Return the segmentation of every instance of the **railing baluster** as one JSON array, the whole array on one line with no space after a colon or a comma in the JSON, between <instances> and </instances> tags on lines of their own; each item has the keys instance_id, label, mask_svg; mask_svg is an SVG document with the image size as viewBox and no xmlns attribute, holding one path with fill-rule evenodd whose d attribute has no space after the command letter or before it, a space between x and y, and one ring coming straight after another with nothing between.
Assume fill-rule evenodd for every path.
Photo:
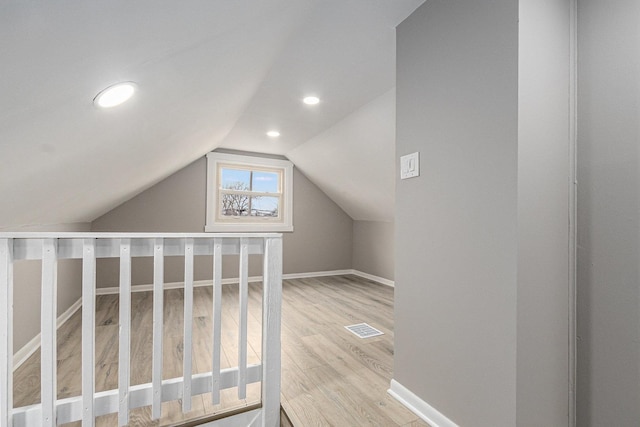
<instances>
[{"instance_id":1,"label":"railing baluster","mask_svg":"<svg viewBox=\"0 0 640 427\"><path fill-rule=\"evenodd\" d=\"M280 426L280 398L281 376L281 316L282 294L282 238L265 238L263 277L263 309L262 332L262 389L261 387L263 413L262 422L262 427L275 427Z\"/></svg>"},{"instance_id":2,"label":"railing baluster","mask_svg":"<svg viewBox=\"0 0 640 427\"><path fill-rule=\"evenodd\" d=\"M189 412L191 408L192 357L192 339L193 317L193 295L194 243L193 239L189 238L185 240L185 270L184 275L185 279L184 296L184 338L183 361L183 391L182 408L183 412Z\"/></svg>"},{"instance_id":3,"label":"railing baluster","mask_svg":"<svg viewBox=\"0 0 640 427\"><path fill-rule=\"evenodd\" d=\"M131 315L131 248L130 239L121 239L120 244L120 284L119 307L119 362L118 366L119 374L119 406L118 417L120 426L128 425L129 415L130 360L130 337Z\"/></svg>"},{"instance_id":4,"label":"railing baluster","mask_svg":"<svg viewBox=\"0 0 640 427\"><path fill-rule=\"evenodd\" d=\"M118 426L129 424L131 409L150 405L153 419L161 419L163 402L182 398L183 413L191 410L193 396L211 392L213 405L219 405L222 399L221 390L237 386L239 399L247 399L247 384L262 381L262 427L277 427L280 380L280 317L282 278L282 239L274 234L263 237L252 235L141 235L57 234L50 233L41 235L0 234L0 427L10 427L28 425L54 426L58 423L82 421L83 426L94 426L98 416L118 413ZM14 260L42 259L41 344L41 405L13 409L12 303L14 286L13 270ZM59 259L82 259L82 396L57 401L56 355L57 267ZM96 276L97 258L120 258L118 388L102 393L96 393ZM152 255L154 259L153 304L153 360L151 384L131 386L132 258ZM164 256L185 256L183 377L163 380ZM193 375L194 267L196 255L213 255L213 290L212 367L210 373ZM222 254L239 256L238 366L222 370ZM264 281L262 347L262 364L248 366L248 316L249 290L248 275L250 254L264 254Z\"/></svg>"},{"instance_id":5,"label":"railing baluster","mask_svg":"<svg viewBox=\"0 0 640 427\"><path fill-rule=\"evenodd\" d=\"M247 347L247 315L248 293L248 242L246 238L240 238L240 244L239 267L239 322L238 365L238 399L246 399Z\"/></svg>"},{"instance_id":6,"label":"railing baluster","mask_svg":"<svg viewBox=\"0 0 640 427\"><path fill-rule=\"evenodd\" d=\"M212 343L213 347L212 362L212 404L216 405L220 403L220 378L221 356L221 306L222 266L222 241L218 238L214 238L213 261L213 332Z\"/></svg>"},{"instance_id":7,"label":"railing baluster","mask_svg":"<svg viewBox=\"0 0 640 427\"><path fill-rule=\"evenodd\" d=\"M153 419L160 419L162 410L162 376L163 354L163 309L164 305L163 301L164 291L164 239L159 238L155 240L154 255L154 271L153 316L153 375L152 379L153 387L153 396L152 415Z\"/></svg>"},{"instance_id":8,"label":"railing baluster","mask_svg":"<svg viewBox=\"0 0 640 427\"><path fill-rule=\"evenodd\" d=\"M41 391L42 413L42 427L56 426L57 376L56 344L57 306L57 239L44 239L42 250L42 274L41 315Z\"/></svg>"},{"instance_id":9,"label":"railing baluster","mask_svg":"<svg viewBox=\"0 0 640 427\"><path fill-rule=\"evenodd\" d=\"M94 409L95 379L95 307L96 299L95 295L96 277L96 260L95 251L96 243L95 239L85 239L83 243L82 301L82 391L83 405L82 426L94 426L95 422Z\"/></svg>"},{"instance_id":10,"label":"railing baluster","mask_svg":"<svg viewBox=\"0 0 640 427\"><path fill-rule=\"evenodd\" d=\"M0 239L0 426L12 427L13 423L12 408L13 410L13 239Z\"/></svg>"}]
</instances>

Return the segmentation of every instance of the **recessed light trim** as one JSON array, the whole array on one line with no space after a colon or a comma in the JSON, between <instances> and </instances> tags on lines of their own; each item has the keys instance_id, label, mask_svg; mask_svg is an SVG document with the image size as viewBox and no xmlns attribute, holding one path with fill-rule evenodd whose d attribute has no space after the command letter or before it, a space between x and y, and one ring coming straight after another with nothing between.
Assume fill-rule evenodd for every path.
<instances>
[{"instance_id":1,"label":"recessed light trim","mask_svg":"<svg viewBox=\"0 0 640 427\"><path fill-rule=\"evenodd\" d=\"M266 133L267 135L268 136L272 138L276 138L280 136L280 132L276 130L271 130Z\"/></svg>"},{"instance_id":2,"label":"recessed light trim","mask_svg":"<svg viewBox=\"0 0 640 427\"><path fill-rule=\"evenodd\" d=\"M308 105L315 105L319 103L320 101L320 99L318 97L314 96L308 96L303 99L303 102Z\"/></svg>"},{"instance_id":3,"label":"recessed light trim","mask_svg":"<svg viewBox=\"0 0 640 427\"><path fill-rule=\"evenodd\" d=\"M97 94L93 101L95 106L102 108L110 108L122 104L131 98L135 92L137 87L134 82L123 82L108 87Z\"/></svg>"}]
</instances>

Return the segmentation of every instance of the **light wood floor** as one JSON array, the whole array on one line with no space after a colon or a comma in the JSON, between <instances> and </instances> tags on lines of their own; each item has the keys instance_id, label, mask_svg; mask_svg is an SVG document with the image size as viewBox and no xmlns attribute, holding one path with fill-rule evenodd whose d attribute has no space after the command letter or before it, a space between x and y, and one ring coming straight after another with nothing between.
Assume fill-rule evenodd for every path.
<instances>
[{"instance_id":1,"label":"light wood floor","mask_svg":"<svg viewBox=\"0 0 640 427\"><path fill-rule=\"evenodd\" d=\"M386 393L392 376L393 358L393 289L355 276L335 276L331 277L290 280L285 281L283 293L283 324L282 333L283 361L282 384L282 405L295 426L429 426ZM365 322L380 330L386 335L360 340L343 326Z\"/></svg>"},{"instance_id":2,"label":"light wood floor","mask_svg":"<svg viewBox=\"0 0 640 427\"><path fill-rule=\"evenodd\" d=\"M392 375L393 353L393 289L353 276L338 276L322 278L287 280L283 283L282 366L282 404L294 426L428 426L386 393ZM118 300L116 295L98 296L96 316L96 391L117 389L118 329ZM163 420L151 422L150 407L131 410L131 426L173 425L189 419L253 404L259 401L260 387L256 384L249 387L247 399L238 401L236 389L224 390L221 405L212 406L208 395L193 397L193 412L182 414L180 401L163 403ZM148 292L132 293L132 304L131 385L151 382L152 293ZM80 395L81 379L81 314L80 310L58 330L58 398ZM165 378L182 376L183 290L166 290L165 295L165 337L163 374ZM211 370L211 288L203 287L194 290L194 373L206 372ZM222 362L223 368L237 365L237 315L238 297L237 286L225 285L223 289ZM37 351L14 374L14 406L18 407L40 402L40 355ZM252 284L250 288L248 341L249 363L258 363L260 356L261 285ZM344 325L366 322L386 333L382 336L363 340L346 331ZM117 416L113 414L97 418L98 426L117 426Z\"/></svg>"}]
</instances>

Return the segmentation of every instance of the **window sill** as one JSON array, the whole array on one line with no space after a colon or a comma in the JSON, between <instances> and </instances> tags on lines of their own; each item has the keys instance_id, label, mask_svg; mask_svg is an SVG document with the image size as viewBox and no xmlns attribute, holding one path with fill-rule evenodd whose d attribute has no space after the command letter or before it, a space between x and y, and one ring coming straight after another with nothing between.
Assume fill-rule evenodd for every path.
<instances>
[{"instance_id":1,"label":"window sill","mask_svg":"<svg viewBox=\"0 0 640 427\"><path fill-rule=\"evenodd\" d=\"M254 223L250 224L225 224L205 225L204 232L222 232L227 233L248 232L252 233L269 232L293 232L294 230L292 225L278 224L257 224Z\"/></svg>"}]
</instances>

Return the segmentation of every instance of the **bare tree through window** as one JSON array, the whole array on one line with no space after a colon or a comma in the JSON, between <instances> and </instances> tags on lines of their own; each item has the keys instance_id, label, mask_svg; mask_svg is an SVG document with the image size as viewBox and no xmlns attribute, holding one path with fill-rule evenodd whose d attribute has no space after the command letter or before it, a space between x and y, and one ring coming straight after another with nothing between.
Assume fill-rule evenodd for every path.
<instances>
[{"instance_id":1,"label":"bare tree through window","mask_svg":"<svg viewBox=\"0 0 640 427\"><path fill-rule=\"evenodd\" d=\"M251 198L248 194L232 193L224 193L222 199L222 203L223 215L228 216L246 216L250 215L251 209ZM240 191L250 191L250 188L245 184L241 182L232 182L234 183L229 183L224 186L225 189Z\"/></svg>"}]
</instances>

